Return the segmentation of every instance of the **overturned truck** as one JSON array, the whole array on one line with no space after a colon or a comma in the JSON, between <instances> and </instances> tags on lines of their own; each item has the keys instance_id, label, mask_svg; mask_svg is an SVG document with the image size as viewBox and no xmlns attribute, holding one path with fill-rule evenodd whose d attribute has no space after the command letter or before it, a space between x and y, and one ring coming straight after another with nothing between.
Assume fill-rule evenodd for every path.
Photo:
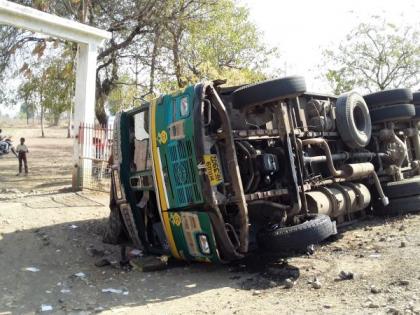
<instances>
[{"instance_id":1,"label":"overturned truck","mask_svg":"<svg viewBox=\"0 0 420 315\"><path fill-rule=\"evenodd\" d=\"M114 242L130 242L136 247L153 254L170 254L176 258L195 261L227 262L239 259L256 250L275 251L298 250L319 242L336 233L336 225L351 221L372 211L384 214L393 214L403 211L417 211L420 207L420 141L417 123L420 118L420 98L407 89L390 90L363 96L354 91L338 96L311 93L307 92L304 78L298 76L275 79L245 86L223 87L217 81L197 84L170 95L164 95L153 101L117 115L114 132L110 224L108 239Z\"/></svg>"}]
</instances>

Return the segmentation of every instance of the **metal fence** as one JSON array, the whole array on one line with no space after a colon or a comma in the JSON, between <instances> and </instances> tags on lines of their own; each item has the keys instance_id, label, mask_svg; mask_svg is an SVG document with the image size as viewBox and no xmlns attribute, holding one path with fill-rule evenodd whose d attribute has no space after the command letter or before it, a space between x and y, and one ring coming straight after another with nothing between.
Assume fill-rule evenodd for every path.
<instances>
[{"instance_id":1,"label":"metal fence","mask_svg":"<svg viewBox=\"0 0 420 315\"><path fill-rule=\"evenodd\" d=\"M110 188L110 184L111 170L108 163L112 150L112 143L113 131L112 126L103 126L85 123L81 123L79 127L78 139L79 147L79 187L82 189L89 189L99 191L109 192Z\"/></svg>"}]
</instances>

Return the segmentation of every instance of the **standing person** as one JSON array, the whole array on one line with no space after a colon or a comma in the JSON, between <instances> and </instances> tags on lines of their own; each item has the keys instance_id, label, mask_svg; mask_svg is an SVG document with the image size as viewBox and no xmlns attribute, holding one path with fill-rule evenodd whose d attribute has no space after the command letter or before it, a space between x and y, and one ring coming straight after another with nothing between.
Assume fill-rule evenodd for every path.
<instances>
[{"instance_id":1,"label":"standing person","mask_svg":"<svg viewBox=\"0 0 420 315\"><path fill-rule=\"evenodd\" d=\"M19 176L22 172L22 164L24 164L25 173L25 177L28 173L27 157L26 154L29 153L27 146L23 143L25 143L25 138L21 137L23 138L20 138L20 143L15 149L17 153L19 162L19 173L16 175Z\"/></svg>"}]
</instances>

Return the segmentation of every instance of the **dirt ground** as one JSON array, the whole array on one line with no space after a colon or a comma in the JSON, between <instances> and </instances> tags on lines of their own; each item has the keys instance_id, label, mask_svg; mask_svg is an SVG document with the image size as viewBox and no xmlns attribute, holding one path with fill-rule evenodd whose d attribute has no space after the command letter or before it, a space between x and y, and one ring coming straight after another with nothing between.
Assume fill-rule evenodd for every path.
<instances>
[{"instance_id":1,"label":"dirt ground","mask_svg":"<svg viewBox=\"0 0 420 315\"><path fill-rule=\"evenodd\" d=\"M6 129L6 133L13 134L16 141L20 136L26 137L30 152L29 159L30 173L28 177L17 177L17 160L11 155L0 159L0 314L32 314L36 313L57 314L235 314L387 314L420 314L420 216L408 216L389 219L379 218L368 218L340 231L339 236L315 248L314 254L290 255L284 258L255 255L235 265L177 264L164 271L145 273L137 271L125 271L116 264L99 268L94 263L105 257L112 261L118 261L119 248L101 243L101 235L106 223L108 195L93 192L73 193L66 189L71 183L71 165L72 141L65 138L66 129L47 129L47 138L39 139L39 129ZM340 271L354 274L347 280L338 280ZM41 312L42 305L53 310Z\"/></svg>"}]
</instances>

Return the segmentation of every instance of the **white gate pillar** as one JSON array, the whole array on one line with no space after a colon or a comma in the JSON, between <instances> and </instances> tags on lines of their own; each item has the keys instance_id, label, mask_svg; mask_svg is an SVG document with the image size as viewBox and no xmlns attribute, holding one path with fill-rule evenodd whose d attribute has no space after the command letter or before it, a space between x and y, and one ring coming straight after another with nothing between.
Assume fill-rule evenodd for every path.
<instances>
[{"instance_id":1,"label":"white gate pillar","mask_svg":"<svg viewBox=\"0 0 420 315\"><path fill-rule=\"evenodd\" d=\"M73 155L73 162L72 183L73 189L77 189L83 185L83 175L86 171L91 169L92 164L92 160L88 159L80 159L80 157L93 158L91 151L92 143L91 133L86 132L86 129L83 130L83 142L87 145L79 146L79 127L82 122L90 126L94 124L95 116L96 67L97 46L94 42L90 44L78 44L76 71L75 104L73 127L74 144Z\"/></svg>"}]
</instances>

